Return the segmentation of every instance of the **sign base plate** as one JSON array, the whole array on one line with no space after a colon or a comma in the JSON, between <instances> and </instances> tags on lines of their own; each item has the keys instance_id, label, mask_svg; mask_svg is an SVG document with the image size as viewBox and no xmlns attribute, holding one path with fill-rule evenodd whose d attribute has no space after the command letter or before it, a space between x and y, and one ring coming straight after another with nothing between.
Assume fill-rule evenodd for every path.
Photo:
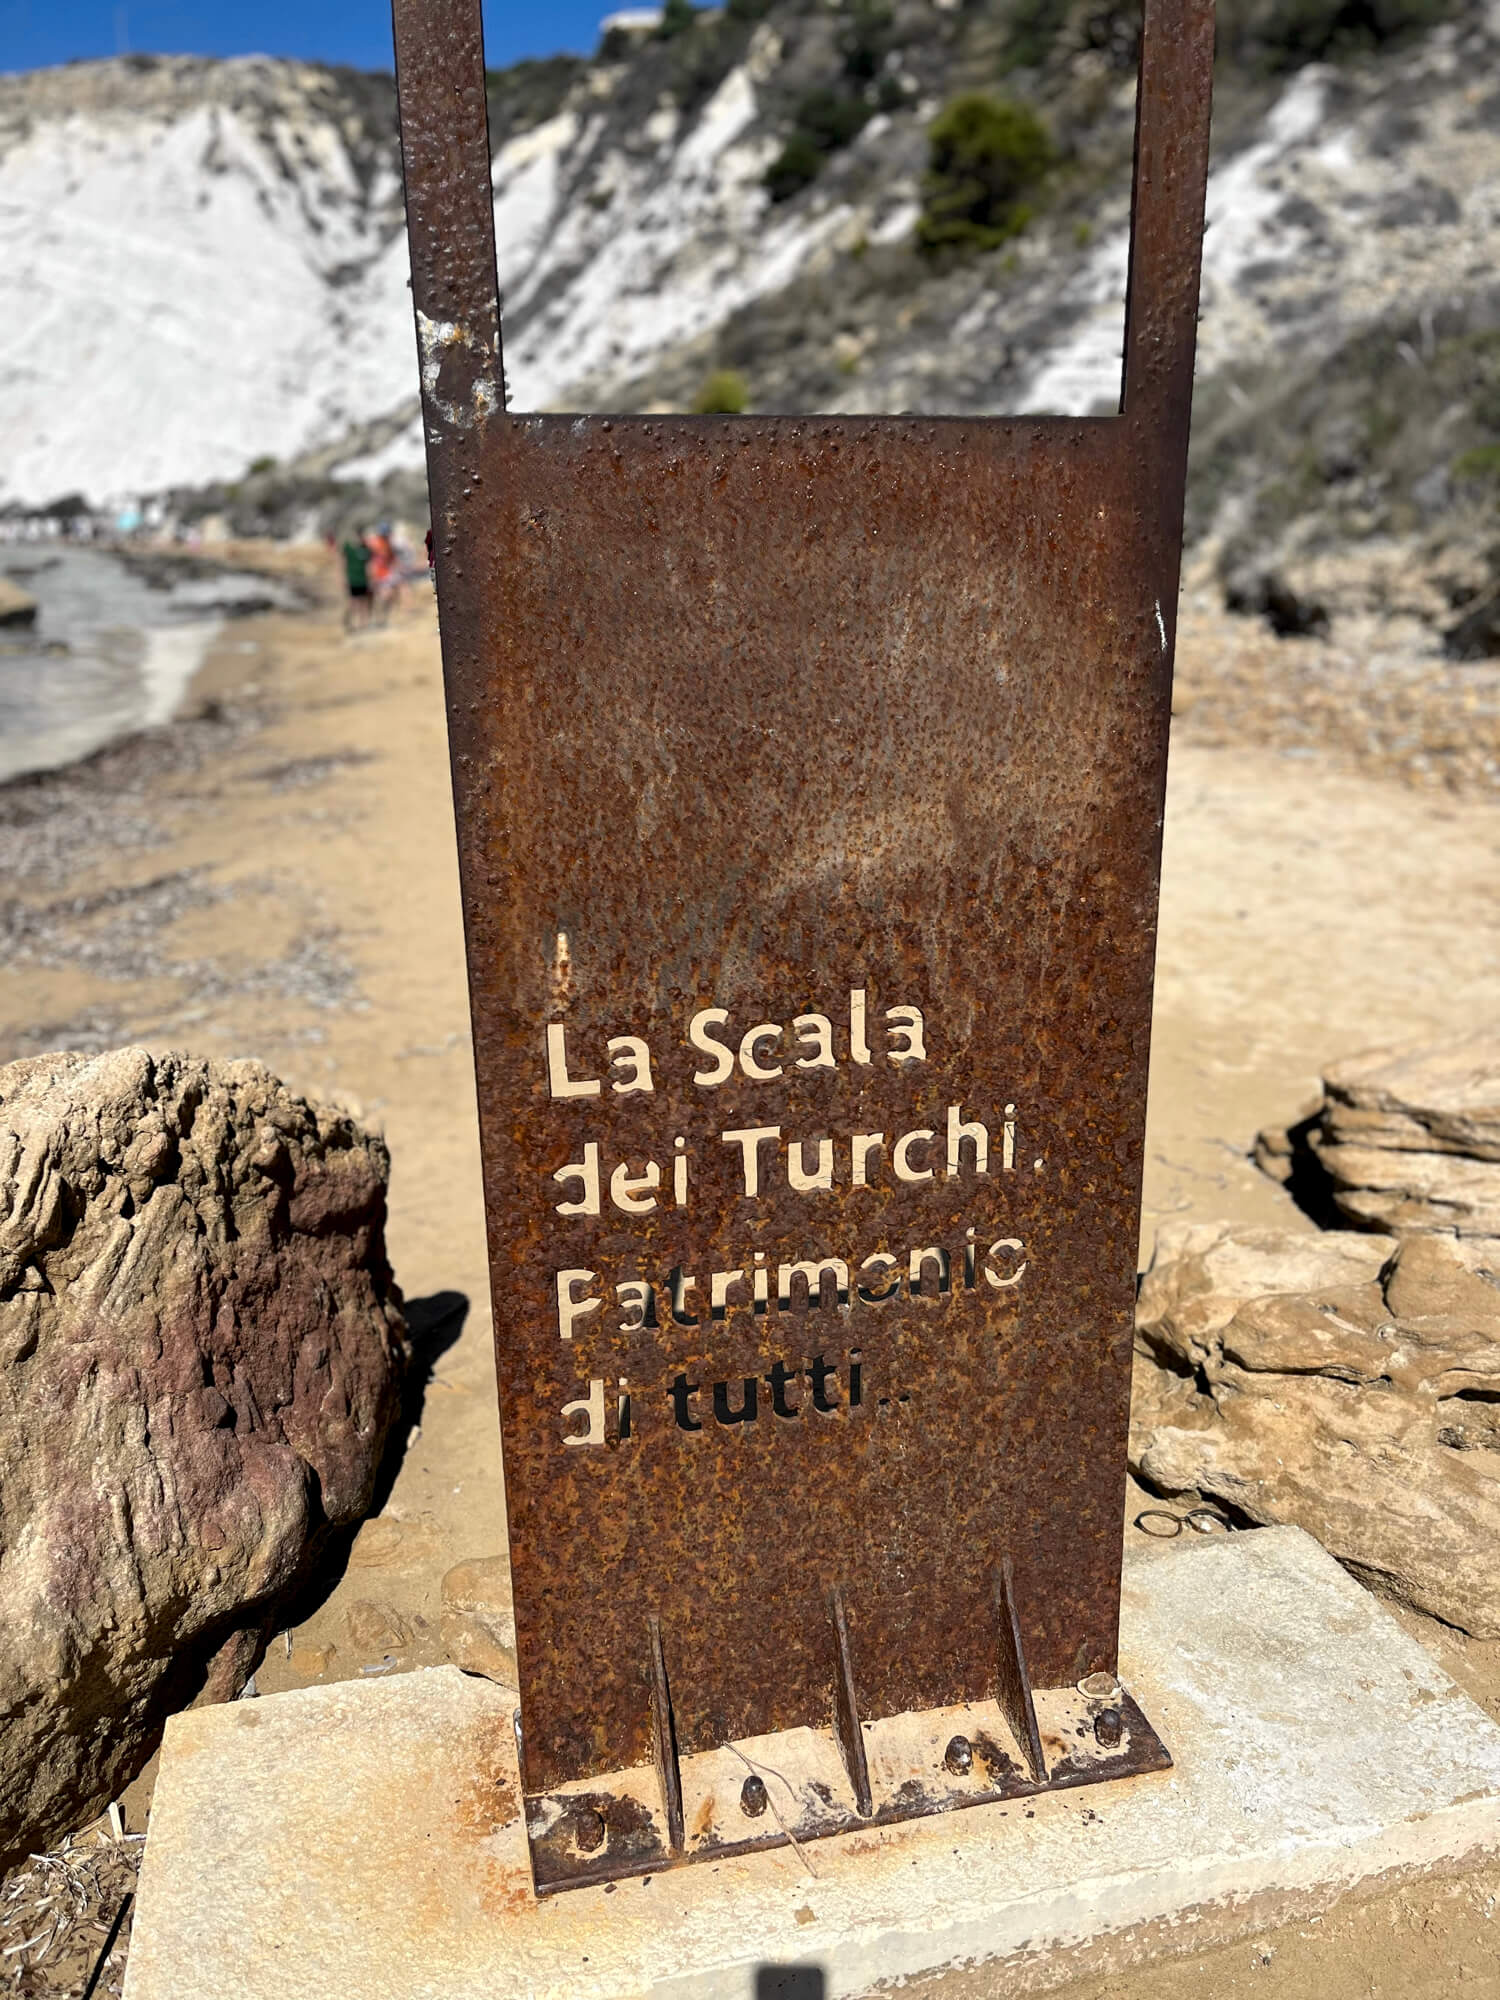
<instances>
[{"instance_id":1,"label":"sign base plate","mask_svg":"<svg viewBox=\"0 0 1500 2000\"><path fill-rule=\"evenodd\" d=\"M526 1798L526 1817L535 1889L538 1896L777 1846L799 1847L819 1839L981 1804L993 1804L1169 1769L1173 1760L1134 1699L1107 1676L1095 1676L1098 1687L1037 1691L1033 1699L1044 1768L1034 1776L1027 1752L995 1699L882 1718L862 1725L870 1809L863 1812L835 1732L803 1726L682 1758L680 1763L681 1837L677 1841L658 1770L650 1764Z\"/></svg>"}]
</instances>

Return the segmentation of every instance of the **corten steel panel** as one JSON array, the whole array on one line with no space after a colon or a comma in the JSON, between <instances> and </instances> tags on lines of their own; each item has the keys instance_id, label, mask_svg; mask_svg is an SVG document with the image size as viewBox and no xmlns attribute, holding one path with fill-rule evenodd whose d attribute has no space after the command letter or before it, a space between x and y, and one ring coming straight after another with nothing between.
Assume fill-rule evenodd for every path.
<instances>
[{"instance_id":1,"label":"corten steel panel","mask_svg":"<svg viewBox=\"0 0 1500 2000\"><path fill-rule=\"evenodd\" d=\"M1207 0L1149 0L1144 41L1123 416L1103 419L617 418L505 415L502 403L478 17L475 0L397 0L398 67L475 1036L528 1792L650 1759L649 1619L658 1618L681 1751L832 1717L834 1658L829 1591L842 1592L860 1703L867 1717L979 1698L995 1690L997 1571L1009 1555L1032 1682L1055 1686L1114 1665L1136 1244L1160 839L1213 39ZM779 1267L829 1257L849 1266L848 1300L817 1302ZM722 1083L687 1029L706 1009L736 1060ZM598 1083L596 1095L553 1095L547 1025L562 1025L569 1084ZM988 1128L988 1172L965 1140L950 1171L949 1118ZM832 1141L832 1188L789 1186L790 1142L810 1179ZM560 1215L557 1204L593 1200L585 1148L598 1147L600 1214ZM769 1128L752 1197L738 1131ZM652 1088L628 1090L635 1061L615 1037L647 1044ZM879 1135L860 1186L853 1136ZM581 1307L562 1333L558 1272ZM645 1281L650 1311L615 1287Z\"/></svg>"}]
</instances>

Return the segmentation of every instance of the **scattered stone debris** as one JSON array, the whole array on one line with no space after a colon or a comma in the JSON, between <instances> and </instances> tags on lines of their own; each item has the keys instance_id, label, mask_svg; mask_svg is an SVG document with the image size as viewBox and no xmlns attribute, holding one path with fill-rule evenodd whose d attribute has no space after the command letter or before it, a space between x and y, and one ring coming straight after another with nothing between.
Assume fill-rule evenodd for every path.
<instances>
[{"instance_id":1,"label":"scattered stone debris","mask_svg":"<svg viewBox=\"0 0 1500 2000\"><path fill-rule=\"evenodd\" d=\"M1277 637L1263 618L1231 615L1199 589L1186 593L1181 620L1173 702L1174 737L1237 751L1260 746L1294 758L1318 758L1366 776L1462 796L1495 796L1500 790L1500 659L1462 666L1437 654L1429 627L1414 618L1351 613L1335 619L1332 637Z\"/></svg>"},{"instance_id":2,"label":"scattered stone debris","mask_svg":"<svg viewBox=\"0 0 1500 2000\"><path fill-rule=\"evenodd\" d=\"M158 816L161 779L190 777L260 728L263 718L246 707L208 702L194 715L106 746L60 771L25 774L0 785L0 879L43 889L62 885L101 851L117 855L162 845L171 837Z\"/></svg>"},{"instance_id":3,"label":"scattered stone debris","mask_svg":"<svg viewBox=\"0 0 1500 2000\"><path fill-rule=\"evenodd\" d=\"M1157 1494L1209 1494L1242 1521L1301 1525L1369 1585L1481 1638L1500 1637L1500 1569L1494 1554L1500 1534L1500 1282L1481 1262L1479 1246L1427 1233L1398 1238L1346 1229L1316 1233L1198 1223L1163 1230L1140 1291L1130 1464L1140 1479Z\"/></svg>"},{"instance_id":4,"label":"scattered stone debris","mask_svg":"<svg viewBox=\"0 0 1500 2000\"><path fill-rule=\"evenodd\" d=\"M515 1631L509 1557L505 1554L465 1561L447 1570L441 1584L441 1637L449 1659L464 1671L478 1674L510 1687L518 1686Z\"/></svg>"},{"instance_id":5,"label":"scattered stone debris","mask_svg":"<svg viewBox=\"0 0 1500 2000\"><path fill-rule=\"evenodd\" d=\"M387 1431L397 1419L407 1347L400 1300L384 1252L388 1151L346 1113L304 1102L253 1061L223 1063L127 1048L102 1056L48 1055L0 1068L0 1602L0 1866L83 1823L122 1791L150 1755L167 1716L196 1698L229 1699L246 1683L265 1637L315 1569L332 1532L358 1522L370 1504Z\"/></svg>"},{"instance_id":6,"label":"scattered stone debris","mask_svg":"<svg viewBox=\"0 0 1500 2000\"><path fill-rule=\"evenodd\" d=\"M272 792L278 794L321 784L337 772L373 762L373 753L351 750L343 750L326 754L295 758L249 773L252 779L269 785Z\"/></svg>"}]
</instances>

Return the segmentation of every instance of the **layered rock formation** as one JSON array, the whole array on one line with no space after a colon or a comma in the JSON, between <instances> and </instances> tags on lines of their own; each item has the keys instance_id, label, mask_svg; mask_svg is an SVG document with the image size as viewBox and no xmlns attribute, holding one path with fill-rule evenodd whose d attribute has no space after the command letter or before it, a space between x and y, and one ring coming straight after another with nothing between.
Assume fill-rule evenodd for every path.
<instances>
[{"instance_id":1,"label":"layered rock formation","mask_svg":"<svg viewBox=\"0 0 1500 2000\"><path fill-rule=\"evenodd\" d=\"M217 1063L126 1048L98 1057L47 1055L0 1068L0 1865L61 1835L116 1796L147 1760L167 1715L196 1698L223 1699L238 1693L264 1635L311 1571L330 1532L358 1520L369 1505L406 1353L401 1304L384 1252L387 1149L341 1112L305 1103L254 1062Z\"/></svg>"},{"instance_id":2,"label":"layered rock formation","mask_svg":"<svg viewBox=\"0 0 1500 2000\"><path fill-rule=\"evenodd\" d=\"M1500 1032L1491 1027L1436 1043L1374 1050L1328 1069L1321 1102L1288 1133L1263 1132L1256 1153L1265 1169L1289 1184L1307 1208L1332 1210L1343 1224L1395 1233L1435 1232L1484 1241L1500 1269Z\"/></svg>"},{"instance_id":3,"label":"layered rock formation","mask_svg":"<svg viewBox=\"0 0 1500 2000\"><path fill-rule=\"evenodd\" d=\"M1253 1523L1289 1522L1304 1527L1359 1576L1423 1611L1485 1638L1500 1632L1500 1286L1481 1247L1423 1232L1400 1239L1351 1231L1305 1232L1195 1225L1163 1232L1140 1291L1131 1462L1139 1477L1160 1492L1210 1494Z\"/></svg>"}]
</instances>

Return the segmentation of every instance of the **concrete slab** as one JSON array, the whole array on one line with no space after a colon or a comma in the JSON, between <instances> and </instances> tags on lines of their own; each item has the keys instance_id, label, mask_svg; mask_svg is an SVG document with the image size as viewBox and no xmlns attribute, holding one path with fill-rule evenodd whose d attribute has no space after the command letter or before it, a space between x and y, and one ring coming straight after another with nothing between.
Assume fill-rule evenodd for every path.
<instances>
[{"instance_id":1,"label":"concrete slab","mask_svg":"<svg viewBox=\"0 0 1500 2000\"><path fill-rule=\"evenodd\" d=\"M450 1667L373 1682L335 1685L180 1715L168 1727L141 1882L124 2000L195 2000L214 1992L249 2000L494 2000L497 1995L745 1999L760 1992L854 1997L894 1984L966 1994L1033 1991L1098 1964L1225 1936L1316 1907L1359 1884L1460 1865L1500 1848L1500 1731L1308 1536L1282 1528L1136 1555L1126 1564L1121 1673L1172 1749L1176 1768L1162 1774L820 1841L799 1858L788 1849L534 1901L520 1821L509 1696Z\"/></svg>"}]
</instances>

